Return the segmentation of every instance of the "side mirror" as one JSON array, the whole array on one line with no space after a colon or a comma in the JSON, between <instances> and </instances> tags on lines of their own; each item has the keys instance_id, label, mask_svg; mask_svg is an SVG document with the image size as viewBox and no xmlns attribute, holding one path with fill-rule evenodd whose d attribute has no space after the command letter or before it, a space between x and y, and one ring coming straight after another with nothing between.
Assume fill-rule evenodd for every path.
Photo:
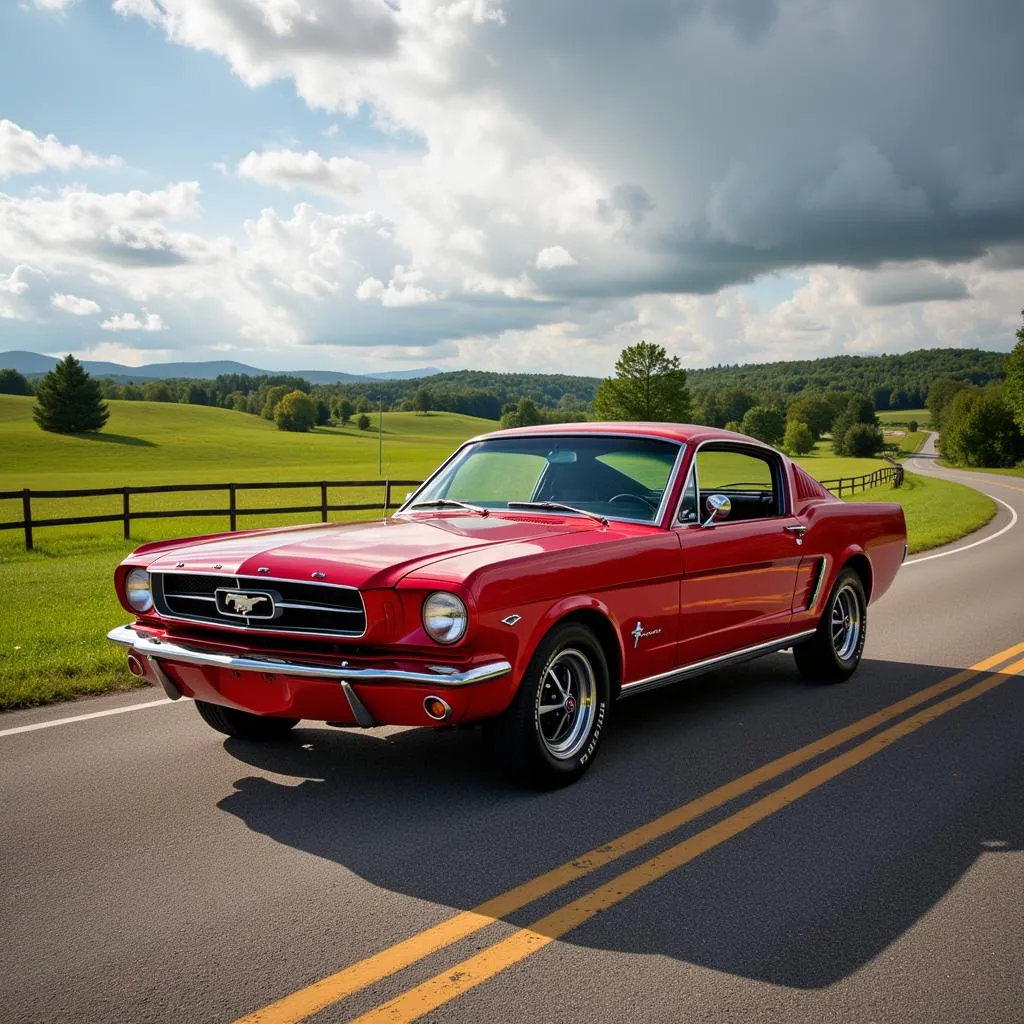
<instances>
[{"instance_id":1,"label":"side mirror","mask_svg":"<svg viewBox=\"0 0 1024 1024\"><path fill-rule=\"evenodd\" d=\"M717 522L726 519L729 515L731 511L731 501L728 496L721 494L710 494L705 501L708 518L703 522L702 527L708 527L712 526Z\"/></svg>"}]
</instances>

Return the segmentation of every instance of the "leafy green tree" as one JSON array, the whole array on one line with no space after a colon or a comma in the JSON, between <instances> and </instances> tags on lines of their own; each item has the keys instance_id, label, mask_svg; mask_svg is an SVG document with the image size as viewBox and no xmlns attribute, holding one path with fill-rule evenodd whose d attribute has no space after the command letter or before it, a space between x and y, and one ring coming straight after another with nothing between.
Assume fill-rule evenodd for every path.
<instances>
[{"instance_id":1,"label":"leafy green tree","mask_svg":"<svg viewBox=\"0 0 1024 1024\"><path fill-rule=\"evenodd\" d=\"M426 387L421 387L416 390L413 397L413 406L415 411L420 414L424 414L429 413L432 407L432 400L430 391Z\"/></svg>"},{"instance_id":2,"label":"leafy green tree","mask_svg":"<svg viewBox=\"0 0 1024 1024\"><path fill-rule=\"evenodd\" d=\"M748 391L739 388L731 387L722 391L720 395L721 415L725 423L732 422L741 423L746 411L758 404L756 397Z\"/></svg>"},{"instance_id":3,"label":"leafy green tree","mask_svg":"<svg viewBox=\"0 0 1024 1024\"><path fill-rule=\"evenodd\" d=\"M309 432L317 423L317 405L310 396L299 390L292 390L279 400L275 408L274 418L279 429L288 431L303 432Z\"/></svg>"},{"instance_id":4,"label":"leafy green tree","mask_svg":"<svg viewBox=\"0 0 1024 1024\"><path fill-rule=\"evenodd\" d=\"M364 431L369 429L370 425L370 421L369 416L365 413L360 413L357 420L358 429Z\"/></svg>"},{"instance_id":5,"label":"leafy green tree","mask_svg":"<svg viewBox=\"0 0 1024 1024\"><path fill-rule=\"evenodd\" d=\"M994 384L986 388L972 387L960 390L944 411L943 428L939 438L939 450L944 457L959 465L982 467L1011 467L1024 456L1024 439L1000 387Z\"/></svg>"},{"instance_id":6,"label":"leafy green tree","mask_svg":"<svg viewBox=\"0 0 1024 1024\"><path fill-rule=\"evenodd\" d=\"M685 422L690 416L690 397L686 385L686 374L677 357L670 357L662 346L642 341L623 350L616 363L615 376L604 380L598 388L594 401L594 413L600 420L654 421Z\"/></svg>"},{"instance_id":7,"label":"leafy green tree","mask_svg":"<svg viewBox=\"0 0 1024 1024\"><path fill-rule=\"evenodd\" d=\"M144 387L144 397L146 401L165 402L174 402L174 396L169 386L162 381L147 383Z\"/></svg>"},{"instance_id":8,"label":"leafy green tree","mask_svg":"<svg viewBox=\"0 0 1024 1024\"><path fill-rule=\"evenodd\" d=\"M261 411L263 418L271 420L275 419L277 405L283 398L294 390L287 385L275 385L268 388L266 391Z\"/></svg>"},{"instance_id":9,"label":"leafy green tree","mask_svg":"<svg viewBox=\"0 0 1024 1024\"><path fill-rule=\"evenodd\" d=\"M791 402L787 411L787 417L803 422L810 430L815 439L820 439L821 435L829 432L836 415L833 403L824 395L820 393L809 393L798 397Z\"/></svg>"},{"instance_id":10,"label":"leafy green tree","mask_svg":"<svg viewBox=\"0 0 1024 1024\"><path fill-rule=\"evenodd\" d=\"M338 402L336 414L338 418L343 424L347 424L351 419L355 411L353 403L348 397L342 397Z\"/></svg>"},{"instance_id":11,"label":"leafy green tree","mask_svg":"<svg viewBox=\"0 0 1024 1024\"><path fill-rule=\"evenodd\" d=\"M36 391L36 404L33 411L34 420L43 430L61 433L74 433L95 432L101 430L109 418L109 410L103 399L98 383L89 376L79 361L69 354L51 371L43 378Z\"/></svg>"},{"instance_id":12,"label":"leafy green tree","mask_svg":"<svg viewBox=\"0 0 1024 1024\"><path fill-rule=\"evenodd\" d=\"M1005 400L1020 430L1024 433L1024 324L1016 330L1017 343L1007 358L1006 363L1006 381L1004 394ZM1024 318L1024 309L1021 316Z\"/></svg>"},{"instance_id":13,"label":"leafy green tree","mask_svg":"<svg viewBox=\"0 0 1024 1024\"><path fill-rule=\"evenodd\" d=\"M742 432L742 423L735 421L730 421L725 424L724 429L737 433Z\"/></svg>"},{"instance_id":14,"label":"leafy green tree","mask_svg":"<svg viewBox=\"0 0 1024 1024\"><path fill-rule=\"evenodd\" d=\"M128 382L122 389L121 396L122 400L137 401L141 401L145 397L143 387Z\"/></svg>"},{"instance_id":15,"label":"leafy green tree","mask_svg":"<svg viewBox=\"0 0 1024 1024\"><path fill-rule=\"evenodd\" d=\"M853 457L867 458L876 455L882 448L884 441L883 434L879 426L865 422L855 422L848 428L843 438L842 444L843 454Z\"/></svg>"},{"instance_id":16,"label":"leafy green tree","mask_svg":"<svg viewBox=\"0 0 1024 1024\"><path fill-rule=\"evenodd\" d=\"M908 425L908 429L910 433L914 433L918 432L919 424L917 420L911 420Z\"/></svg>"},{"instance_id":17,"label":"leafy green tree","mask_svg":"<svg viewBox=\"0 0 1024 1024\"><path fill-rule=\"evenodd\" d=\"M798 456L807 454L814 449L815 437L806 423L797 419L789 419L786 425L783 441L783 448L790 456Z\"/></svg>"},{"instance_id":18,"label":"leafy green tree","mask_svg":"<svg viewBox=\"0 0 1024 1024\"><path fill-rule=\"evenodd\" d=\"M181 394L180 402L184 404L199 405L205 405L209 404L209 397L204 387L195 381L189 381L185 386Z\"/></svg>"},{"instance_id":19,"label":"leafy green tree","mask_svg":"<svg viewBox=\"0 0 1024 1024\"><path fill-rule=\"evenodd\" d=\"M33 393L31 385L26 377L15 369L0 369L0 394L28 396Z\"/></svg>"},{"instance_id":20,"label":"leafy green tree","mask_svg":"<svg viewBox=\"0 0 1024 1024\"><path fill-rule=\"evenodd\" d=\"M316 403L316 421L317 425L326 425L329 421L331 413L328 403L319 399Z\"/></svg>"},{"instance_id":21,"label":"leafy green tree","mask_svg":"<svg viewBox=\"0 0 1024 1024\"><path fill-rule=\"evenodd\" d=\"M957 393L969 386L964 380L954 380L947 377L942 377L933 382L928 392L927 405L934 426L940 430L943 425L943 416L946 410L951 404Z\"/></svg>"},{"instance_id":22,"label":"leafy green tree","mask_svg":"<svg viewBox=\"0 0 1024 1024\"><path fill-rule=\"evenodd\" d=\"M692 414L694 423L720 428L724 426L727 421L726 408L715 391L701 393L696 400Z\"/></svg>"},{"instance_id":23,"label":"leafy green tree","mask_svg":"<svg viewBox=\"0 0 1024 1024\"><path fill-rule=\"evenodd\" d=\"M776 444L782 440L785 430L785 417L780 409L767 406L760 405L749 408L742 418L741 432L770 444Z\"/></svg>"},{"instance_id":24,"label":"leafy green tree","mask_svg":"<svg viewBox=\"0 0 1024 1024\"><path fill-rule=\"evenodd\" d=\"M853 394L847 397L844 410L836 417L832 427L833 449L836 455L849 456L853 454L847 447L847 441L851 427L860 423L877 429L878 422L871 399L864 395ZM863 439L860 444L867 444Z\"/></svg>"}]
</instances>

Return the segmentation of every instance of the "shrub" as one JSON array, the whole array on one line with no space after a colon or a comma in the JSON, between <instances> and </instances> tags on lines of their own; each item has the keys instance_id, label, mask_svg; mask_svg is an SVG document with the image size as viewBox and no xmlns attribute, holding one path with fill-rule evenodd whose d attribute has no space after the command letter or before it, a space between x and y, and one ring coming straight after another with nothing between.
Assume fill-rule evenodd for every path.
<instances>
[{"instance_id":1,"label":"shrub","mask_svg":"<svg viewBox=\"0 0 1024 1024\"><path fill-rule=\"evenodd\" d=\"M370 426L370 421L369 416L365 413L360 413L357 420L358 429L366 431Z\"/></svg>"},{"instance_id":2,"label":"shrub","mask_svg":"<svg viewBox=\"0 0 1024 1024\"><path fill-rule=\"evenodd\" d=\"M813 450L815 442L814 436L808 425L799 420L792 419L787 423L783 441L783 449L792 456L804 455Z\"/></svg>"},{"instance_id":3,"label":"shrub","mask_svg":"<svg viewBox=\"0 0 1024 1024\"><path fill-rule=\"evenodd\" d=\"M753 406L743 416L741 429L743 433L769 444L776 444L782 440L785 430L785 419L783 414L780 410L766 406Z\"/></svg>"},{"instance_id":4,"label":"shrub","mask_svg":"<svg viewBox=\"0 0 1024 1024\"><path fill-rule=\"evenodd\" d=\"M915 420L910 420L908 427L910 433L916 433L919 428L919 423Z\"/></svg>"},{"instance_id":5,"label":"shrub","mask_svg":"<svg viewBox=\"0 0 1024 1024\"><path fill-rule=\"evenodd\" d=\"M848 428L843 438L843 454L854 457L870 457L876 455L882 448L884 441L880 427L858 421Z\"/></svg>"}]
</instances>

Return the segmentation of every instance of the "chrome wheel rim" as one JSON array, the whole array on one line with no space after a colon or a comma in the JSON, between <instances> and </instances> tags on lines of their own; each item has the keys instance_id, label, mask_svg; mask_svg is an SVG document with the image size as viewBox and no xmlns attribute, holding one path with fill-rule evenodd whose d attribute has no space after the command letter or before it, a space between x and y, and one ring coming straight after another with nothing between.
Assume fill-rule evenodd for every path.
<instances>
[{"instance_id":1,"label":"chrome wheel rim","mask_svg":"<svg viewBox=\"0 0 1024 1024\"><path fill-rule=\"evenodd\" d=\"M597 682L591 663L583 653L574 649L567 649L560 652L548 665L538 691L536 707L536 719L539 737L548 753L560 760L570 759L580 751L588 739L597 708Z\"/></svg>"},{"instance_id":2,"label":"chrome wheel rim","mask_svg":"<svg viewBox=\"0 0 1024 1024\"><path fill-rule=\"evenodd\" d=\"M853 587L847 584L838 591L832 604L830 625L833 648L838 658L843 661L848 661L856 651L861 637L862 627L862 613L859 599Z\"/></svg>"}]
</instances>

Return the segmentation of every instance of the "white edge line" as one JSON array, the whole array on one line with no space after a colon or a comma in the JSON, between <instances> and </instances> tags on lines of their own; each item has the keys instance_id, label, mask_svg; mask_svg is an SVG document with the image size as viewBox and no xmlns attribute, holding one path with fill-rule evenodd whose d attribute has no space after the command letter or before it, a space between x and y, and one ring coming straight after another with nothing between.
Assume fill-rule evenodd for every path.
<instances>
[{"instance_id":1,"label":"white edge line","mask_svg":"<svg viewBox=\"0 0 1024 1024\"><path fill-rule=\"evenodd\" d=\"M904 567L951 555L958 554L994 540L1006 533L1016 525L1018 518L1016 510L1006 502L992 495L985 495L1004 507L1011 513L1011 521L996 533L967 545L948 551L942 552L913 559L904 563Z\"/></svg>"},{"instance_id":2,"label":"white edge line","mask_svg":"<svg viewBox=\"0 0 1024 1024\"><path fill-rule=\"evenodd\" d=\"M0 737L35 731L98 718L116 715L138 710L162 706L173 703L170 699L165 698L157 700L127 706L74 716L67 717L1 730Z\"/></svg>"}]
</instances>

